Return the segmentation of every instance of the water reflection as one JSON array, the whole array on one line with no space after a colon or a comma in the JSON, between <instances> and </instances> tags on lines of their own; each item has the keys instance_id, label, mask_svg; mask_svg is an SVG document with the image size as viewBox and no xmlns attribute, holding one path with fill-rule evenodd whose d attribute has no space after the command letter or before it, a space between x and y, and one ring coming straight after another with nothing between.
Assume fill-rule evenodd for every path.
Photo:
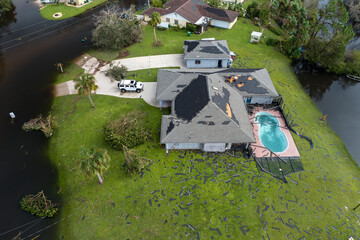
<instances>
[{"instance_id":1,"label":"water reflection","mask_svg":"<svg viewBox=\"0 0 360 240\"><path fill-rule=\"evenodd\" d=\"M323 114L328 114L327 121L331 127L342 139L349 152L350 152L356 162L360 165L360 148L357 146L360 141L360 124L357 122L360 117L360 82L355 81L344 77L323 73L302 72L297 74L299 80L306 91Z\"/></svg>"},{"instance_id":2,"label":"water reflection","mask_svg":"<svg viewBox=\"0 0 360 240\"><path fill-rule=\"evenodd\" d=\"M13 4L11 10L7 12L4 14L4 18L0 19L0 28L9 24L13 22L16 23L17 21L16 17L17 13L16 10L16 6L14 5Z\"/></svg>"}]
</instances>

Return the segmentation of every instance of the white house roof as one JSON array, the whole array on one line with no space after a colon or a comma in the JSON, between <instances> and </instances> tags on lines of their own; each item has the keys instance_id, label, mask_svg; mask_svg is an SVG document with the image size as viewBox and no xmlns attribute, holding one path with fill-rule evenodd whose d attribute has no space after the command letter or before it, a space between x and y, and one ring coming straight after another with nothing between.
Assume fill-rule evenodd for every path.
<instances>
[{"instance_id":1,"label":"white house roof","mask_svg":"<svg viewBox=\"0 0 360 240\"><path fill-rule=\"evenodd\" d=\"M261 37L262 33L260 32L253 31L251 34L251 36L257 37Z\"/></svg>"}]
</instances>

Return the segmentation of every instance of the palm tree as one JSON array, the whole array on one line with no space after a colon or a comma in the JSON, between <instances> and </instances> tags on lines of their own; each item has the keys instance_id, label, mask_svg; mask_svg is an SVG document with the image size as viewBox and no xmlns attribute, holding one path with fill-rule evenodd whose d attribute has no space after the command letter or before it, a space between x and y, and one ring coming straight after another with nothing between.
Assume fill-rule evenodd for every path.
<instances>
[{"instance_id":1,"label":"palm tree","mask_svg":"<svg viewBox=\"0 0 360 240\"><path fill-rule=\"evenodd\" d=\"M158 43L155 30L156 26L161 23L161 17L159 13L157 12L153 12L152 15L152 17L149 22L150 25L153 26L155 40L157 45L157 43Z\"/></svg>"},{"instance_id":2,"label":"palm tree","mask_svg":"<svg viewBox=\"0 0 360 240\"><path fill-rule=\"evenodd\" d=\"M95 91L99 88L98 87L95 83L95 79L94 76L88 73L84 73L79 77L75 78L74 81L76 82L75 89L77 89L79 95L86 94L87 94L88 97L93 107L94 109L95 107L90 95L91 93L91 91Z\"/></svg>"},{"instance_id":3,"label":"palm tree","mask_svg":"<svg viewBox=\"0 0 360 240\"><path fill-rule=\"evenodd\" d=\"M105 171L109 168L110 162L111 157L107 154L107 150L103 149L99 149L95 151L92 147L89 151L86 148L82 147L81 152L82 157L78 162L81 171L89 177L93 177L95 175L98 177L100 184L103 184L103 180L101 176L102 176Z\"/></svg>"}]
</instances>

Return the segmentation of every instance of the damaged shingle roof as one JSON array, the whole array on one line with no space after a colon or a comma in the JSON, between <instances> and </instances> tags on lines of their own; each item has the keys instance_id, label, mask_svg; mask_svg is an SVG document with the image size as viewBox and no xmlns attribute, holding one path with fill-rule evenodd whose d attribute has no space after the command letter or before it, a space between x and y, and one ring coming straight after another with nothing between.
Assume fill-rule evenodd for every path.
<instances>
[{"instance_id":1,"label":"damaged shingle roof","mask_svg":"<svg viewBox=\"0 0 360 240\"><path fill-rule=\"evenodd\" d=\"M229 59L231 58L228 46L226 40L185 40L184 43L184 58L185 60L190 59Z\"/></svg>"},{"instance_id":2,"label":"damaged shingle roof","mask_svg":"<svg viewBox=\"0 0 360 240\"><path fill-rule=\"evenodd\" d=\"M192 80L193 81L176 96L175 101L174 109L177 117L185 120L190 121L208 104L209 100L209 96L206 78L204 75L199 75L196 79Z\"/></svg>"},{"instance_id":3,"label":"damaged shingle roof","mask_svg":"<svg viewBox=\"0 0 360 240\"><path fill-rule=\"evenodd\" d=\"M161 138L161 143L180 143L193 142L197 143L206 142L212 143L223 142L242 143L255 141L250 123L242 96L222 79L213 75L211 79L209 73L197 73L197 77L194 77L194 73L181 72L186 76L193 76L193 78L189 84L179 92L172 104L172 114L162 117ZM179 70L165 70L168 71L181 71Z\"/></svg>"}]
</instances>

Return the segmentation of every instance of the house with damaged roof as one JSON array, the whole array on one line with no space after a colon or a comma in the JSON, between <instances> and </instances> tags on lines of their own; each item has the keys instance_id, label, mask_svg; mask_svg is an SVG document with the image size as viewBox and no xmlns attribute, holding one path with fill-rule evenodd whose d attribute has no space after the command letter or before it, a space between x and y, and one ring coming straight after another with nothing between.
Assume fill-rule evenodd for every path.
<instances>
[{"instance_id":1,"label":"house with damaged roof","mask_svg":"<svg viewBox=\"0 0 360 240\"><path fill-rule=\"evenodd\" d=\"M156 100L160 102L160 107L171 106L171 115L162 115L160 142L165 145L166 150L179 149L199 149L204 151L217 152L222 152L230 148L234 144L247 144L255 142L255 138L245 104L253 103L262 103L260 104L272 103L274 97L279 97L266 69L228 69L224 70L204 69L191 70L187 69L168 69L166 70L159 70L158 74L156 96Z\"/></svg>"},{"instance_id":2,"label":"house with damaged roof","mask_svg":"<svg viewBox=\"0 0 360 240\"><path fill-rule=\"evenodd\" d=\"M193 24L197 26L197 31L201 33L206 30L208 26L212 26L224 28L229 29L234 25L237 20L239 13L234 11L222 9L211 7L205 4L203 0L171 0L165 4L164 3L164 8L159 8L151 7L142 12L145 21L149 21L151 17L153 12L157 12L161 15L161 19L162 25L166 24L172 26L187 27L188 24Z\"/></svg>"},{"instance_id":3,"label":"house with damaged roof","mask_svg":"<svg viewBox=\"0 0 360 240\"><path fill-rule=\"evenodd\" d=\"M232 58L226 40L184 40L184 59L186 63L186 68L226 68L232 66Z\"/></svg>"}]
</instances>

